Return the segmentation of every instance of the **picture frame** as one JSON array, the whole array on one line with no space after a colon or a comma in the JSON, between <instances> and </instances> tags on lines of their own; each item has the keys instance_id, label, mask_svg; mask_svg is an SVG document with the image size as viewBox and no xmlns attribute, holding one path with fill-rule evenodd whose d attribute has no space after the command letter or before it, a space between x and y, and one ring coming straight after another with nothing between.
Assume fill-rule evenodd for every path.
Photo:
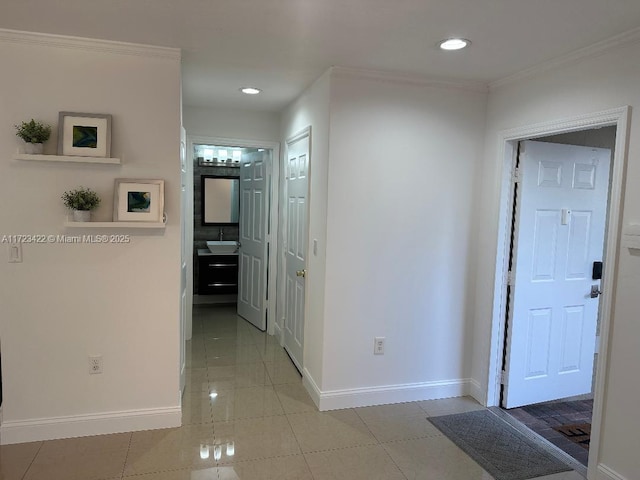
<instances>
[{"instance_id":1,"label":"picture frame","mask_svg":"<svg viewBox=\"0 0 640 480\"><path fill-rule=\"evenodd\" d=\"M59 112L58 137L58 155L65 156L97 157L110 158L111 152L111 132L112 116L109 114L101 114L70 112Z\"/></svg>"},{"instance_id":2,"label":"picture frame","mask_svg":"<svg viewBox=\"0 0 640 480\"><path fill-rule=\"evenodd\" d=\"M156 179L139 179L117 178L114 185L114 205L113 218L114 222L154 222L158 223L164 221L164 180Z\"/></svg>"}]
</instances>

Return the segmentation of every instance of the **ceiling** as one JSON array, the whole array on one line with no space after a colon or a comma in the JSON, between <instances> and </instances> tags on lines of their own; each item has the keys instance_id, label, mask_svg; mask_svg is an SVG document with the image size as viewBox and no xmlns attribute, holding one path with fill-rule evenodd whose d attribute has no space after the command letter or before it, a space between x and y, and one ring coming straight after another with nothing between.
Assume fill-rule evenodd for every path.
<instances>
[{"instance_id":1,"label":"ceiling","mask_svg":"<svg viewBox=\"0 0 640 480\"><path fill-rule=\"evenodd\" d=\"M469 81L488 83L640 26L640 1L636 0L0 0L0 28L77 36L182 48L183 52L183 88L185 105L272 111L279 111L330 66L336 65L423 76L431 79ZM450 36L462 36L474 42L467 50L447 53L438 50L435 43ZM264 89L261 95L251 97L240 93L238 88L248 85Z\"/></svg>"}]
</instances>

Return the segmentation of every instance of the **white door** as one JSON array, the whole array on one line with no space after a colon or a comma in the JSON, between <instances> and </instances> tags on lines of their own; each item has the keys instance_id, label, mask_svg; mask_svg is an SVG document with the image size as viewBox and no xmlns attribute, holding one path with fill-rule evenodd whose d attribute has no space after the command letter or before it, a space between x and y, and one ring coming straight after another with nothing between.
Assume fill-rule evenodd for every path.
<instances>
[{"instance_id":1,"label":"white door","mask_svg":"<svg viewBox=\"0 0 640 480\"><path fill-rule=\"evenodd\" d=\"M241 161L240 184L240 232L238 314L261 330L266 330L267 255L268 185L266 172L269 165L269 158L271 151L266 150L244 154Z\"/></svg>"},{"instance_id":2,"label":"white door","mask_svg":"<svg viewBox=\"0 0 640 480\"><path fill-rule=\"evenodd\" d=\"M285 307L284 330L284 346L298 369L302 372L303 362L305 291L307 248L308 177L309 167L309 151L310 141L309 130L287 142L286 175L286 190L287 194L286 207L285 276Z\"/></svg>"},{"instance_id":3,"label":"white door","mask_svg":"<svg viewBox=\"0 0 640 480\"><path fill-rule=\"evenodd\" d=\"M181 168L181 211L184 217L181 220L181 254L180 319L180 393L184 391L185 384L186 364L186 351L187 325L190 320L187 317L187 301L188 297L187 292L187 266L191 256L187 247L187 236L186 217L185 213L188 202L187 173L186 132L184 128L181 128L180 158Z\"/></svg>"},{"instance_id":4,"label":"white door","mask_svg":"<svg viewBox=\"0 0 640 480\"><path fill-rule=\"evenodd\" d=\"M591 392L599 299L590 295L592 287L600 290L600 280L592 280L593 262L602 261L605 232L611 151L606 149L528 141L520 143L520 162L512 272L511 305L507 331L506 385L504 391L503 406L509 408L583 394Z\"/></svg>"}]
</instances>

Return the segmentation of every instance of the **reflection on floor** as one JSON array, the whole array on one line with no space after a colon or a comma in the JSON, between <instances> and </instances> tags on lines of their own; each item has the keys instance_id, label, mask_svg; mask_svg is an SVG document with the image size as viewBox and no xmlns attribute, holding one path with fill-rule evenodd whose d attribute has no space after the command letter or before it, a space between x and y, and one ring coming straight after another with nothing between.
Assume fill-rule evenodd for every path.
<instances>
[{"instance_id":1,"label":"reflection on floor","mask_svg":"<svg viewBox=\"0 0 640 480\"><path fill-rule=\"evenodd\" d=\"M593 399L586 399L582 400L546 402L507 410L508 413L532 430L555 445L586 466L588 459L590 433L593 405Z\"/></svg>"},{"instance_id":2,"label":"reflection on floor","mask_svg":"<svg viewBox=\"0 0 640 480\"><path fill-rule=\"evenodd\" d=\"M188 346L188 379L183 401L183 427L12 445L0 447L0 479L7 480L305 480L341 479L346 480L492 480L491 476L438 431L426 417L482 409L478 403L469 397L319 412L303 387L300 376L277 341L236 316L234 307L195 306L194 311L194 335ZM577 472L548 476L544 480L583 480Z\"/></svg>"}]
</instances>

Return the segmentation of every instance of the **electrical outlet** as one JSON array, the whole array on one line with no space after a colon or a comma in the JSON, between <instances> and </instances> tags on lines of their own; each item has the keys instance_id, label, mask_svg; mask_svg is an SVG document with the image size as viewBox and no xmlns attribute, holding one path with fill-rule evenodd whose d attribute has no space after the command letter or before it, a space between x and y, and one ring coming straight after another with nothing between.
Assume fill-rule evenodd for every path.
<instances>
[{"instance_id":1,"label":"electrical outlet","mask_svg":"<svg viewBox=\"0 0 640 480\"><path fill-rule=\"evenodd\" d=\"M385 337L375 337L374 340L374 355L383 355L384 351Z\"/></svg>"},{"instance_id":2,"label":"electrical outlet","mask_svg":"<svg viewBox=\"0 0 640 480\"><path fill-rule=\"evenodd\" d=\"M102 374L103 372L103 360L101 355L97 355L93 356L89 356L89 373L92 374Z\"/></svg>"}]
</instances>

